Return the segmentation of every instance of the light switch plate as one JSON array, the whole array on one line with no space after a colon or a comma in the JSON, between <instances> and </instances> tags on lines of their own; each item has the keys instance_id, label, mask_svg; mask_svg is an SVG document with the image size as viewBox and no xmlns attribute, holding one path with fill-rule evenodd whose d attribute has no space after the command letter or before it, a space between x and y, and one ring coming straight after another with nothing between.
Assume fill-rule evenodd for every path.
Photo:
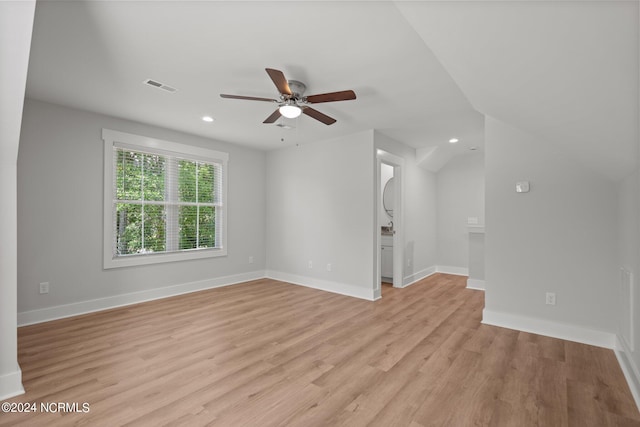
<instances>
[{"instance_id":1,"label":"light switch plate","mask_svg":"<svg viewBox=\"0 0 640 427\"><path fill-rule=\"evenodd\" d=\"M527 181L516 182L516 192L519 193L525 193L529 192L530 188L530 183Z\"/></svg>"}]
</instances>

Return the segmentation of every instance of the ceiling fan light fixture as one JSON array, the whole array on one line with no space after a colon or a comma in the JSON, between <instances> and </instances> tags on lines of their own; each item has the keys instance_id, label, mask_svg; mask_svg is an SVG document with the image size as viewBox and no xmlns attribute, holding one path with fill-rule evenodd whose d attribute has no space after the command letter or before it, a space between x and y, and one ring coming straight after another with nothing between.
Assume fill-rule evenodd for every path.
<instances>
[{"instance_id":1,"label":"ceiling fan light fixture","mask_svg":"<svg viewBox=\"0 0 640 427\"><path fill-rule=\"evenodd\" d=\"M259 97L219 94L223 98L269 102L278 104L278 108L262 122L265 124L273 124L282 117L289 118L297 118L303 113L309 117L318 121L326 125L333 125L337 120L307 105L330 102L352 100L356 100L356 93L352 90L348 90L305 96L303 95L307 87L304 83L294 80L287 80L282 71L269 68L265 69L280 94L279 100ZM298 105L299 102L302 106Z\"/></svg>"},{"instance_id":2,"label":"ceiling fan light fixture","mask_svg":"<svg viewBox=\"0 0 640 427\"><path fill-rule=\"evenodd\" d=\"M302 109L298 106L296 105L286 104L279 107L279 111L281 115L287 118L292 118L290 119L296 118L300 116L302 112Z\"/></svg>"}]
</instances>

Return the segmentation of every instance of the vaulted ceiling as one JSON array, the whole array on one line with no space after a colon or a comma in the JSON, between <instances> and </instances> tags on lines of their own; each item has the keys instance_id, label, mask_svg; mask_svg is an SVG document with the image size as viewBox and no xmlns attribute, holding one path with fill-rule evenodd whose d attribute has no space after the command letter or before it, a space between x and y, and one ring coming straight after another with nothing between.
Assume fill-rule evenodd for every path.
<instances>
[{"instance_id":1,"label":"vaulted ceiling","mask_svg":"<svg viewBox=\"0 0 640 427\"><path fill-rule=\"evenodd\" d=\"M398 8L431 49L465 94L475 109L518 127L540 138L541 142L553 144L585 165L613 180L623 177L634 169L637 159L639 114L639 14L637 1L589 1L543 2L534 1L478 2L398 2Z\"/></svg>"},{"instance_id":2,"label":"vaulted ceiling","mask_svg":"<svg viewBox=\"0 0 640 427\"><path fill-rule=\"evenodd\" d=\"M489 114L541 137L613 180L633 170L638 136L638 2L421 2L360 1L356 2L244 2L38 2L27 88L28 97L152 124L266 150L338 136L367 129L377 129L426 153L438 152L438 165L426 166L436 169L445 159L483 145L483 114ZM329 127L304 115L297 119L280 119L293 130L261 123L275 109L273 104L219 98L220 93L274 98L278 93L265 71L265 67L281 69L288 78L305 82L308 94L354 89L357 100L315 105L317 109L338 120ZM148 77L179 89L172 94L143 84ZM201 121L204 114L215 118L213 124ZM452 136L461 139L455 146L447 142Z\"/></svg>"}]
</instances>

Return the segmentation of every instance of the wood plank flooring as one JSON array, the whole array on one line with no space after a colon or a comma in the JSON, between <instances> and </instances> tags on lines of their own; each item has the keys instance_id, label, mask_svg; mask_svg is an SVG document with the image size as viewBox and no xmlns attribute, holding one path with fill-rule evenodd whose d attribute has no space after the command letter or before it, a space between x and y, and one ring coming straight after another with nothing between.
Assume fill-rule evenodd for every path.
<instances>
[{"instance_id":1,"label":"wood plank flooring","mask_svg":"<svg viewBox=\"0 0 640 427\"><path fill-rule=\"evenodd\" d=\"M383 298L374 303L266 279L42 324L19 328L19 357L26 393L9 402L88 402L89 413L48 413L12 414L0 413L0 426L201 426L411 426L640 426L640 416L612 350L604 349L480 324L484 293L465 289L465 277L436 274L403 290L383 286Z\"/></svg>"}]
</instances>

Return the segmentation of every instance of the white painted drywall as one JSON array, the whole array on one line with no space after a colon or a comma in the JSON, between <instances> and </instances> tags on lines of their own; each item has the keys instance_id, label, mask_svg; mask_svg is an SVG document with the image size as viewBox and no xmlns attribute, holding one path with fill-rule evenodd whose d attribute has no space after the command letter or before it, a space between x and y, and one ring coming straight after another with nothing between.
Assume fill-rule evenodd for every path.
<instances>
[{"instance_id":1,"label":"white painted drywall","mask_svg":"<svg viewBox=\"0 0 640 427\"><path fill-rule=\"evenodd\" d=\"M469 232L468 237L469 252L468 261L468 277L472 280L484 282L485 276L485 234L477 232Z\"/></svg>"},{"instance_id":2,"label":"white painted drywall","mask_svg":"<svg viewBox=\"0 0 640 427\"><path fill-rule=\"evenodd\" d=\"M379 132L375 132L375 148L383 150L405 159L403 184L404 210L404 283L410 283L435 271L436 261L436 179L434 174L418 166L415 149L392 139Z\"/></svg>"},{"instance_id":3,"label":"white painted drywall","mask_svg":"<svg viewBox=\"0 0 640 427\"><path fill-rule=\"evenodd\" d=\"M537 143L539 139L488 116L485 123L486 217L486 280L485 311L523 317L590 330L614 333L616 329L616 315L618 272L616 262L617 240L617 199L615 185L589 169L551 149L548 143ZM530 181L531 189L529 193L515 193L516 181ZM545 292L556 292L557 306L545 305Z\"/></svg>"},{"instance_id":4,"label":"white painted drywall","mask_svg":"<svg viewBox=\"0 0 640 427\"><path fill-rule=\"evenodd\" d=\"M27 79L27 70L36 2L32 1L0 3L0 65L0 120L0 201L0 234L2 238L0 251L0 400L25 392L22 386L22 375L18 361L17 332L17 234L16 230L17 218L17 161L24 96Z\"/></svg>"},{"instance_id":5,"label":"white painted drywall","mask_svg":"<svg viewBox=\"0 0 640 427\"><path fill-rule=\"evenodd\" d=\"M271 276L280 278L295 277L312 286L320 281L325 284L325 289L370 298L373 294L373 261L374 199L374 155L372 130L329 140L320 141L269 152L267 156L267 238L266 242L267 266ZM331 264L331 272L327 268L327 264Z\"/></svg>"},{"instance_id":6,"label":"white painted drywall","mask_svg":"<svg viewBox=\"0 0 640 427\"><path fill-rule=\"evenodd\" d=\"M35 8L35 1L0 2L0 98L0 233L2 240L0 247L0 399L4 399L24 392L21 381L21 372L17 358L17 194L17 160L24 98Z\"/></svg>"},{"instance_id":7,"label":"white painted drywall","mask_svg":"<svg viewBox=\"0 0 640 427\"><path fill-rule=\"evenodd\" d=\"M639 258L640 252L640 170L636 171L618 183L618 266L624 268L632 273L633 280L632 284L634 291L632 320L634 319L633 350L623 345L619 350L631 353L622 359L622 363L632 363L628 373L631 377L629 384L639 404L638 396L640 381L640 326L638 322L640 318L640 262ZM629 300L625 295L621 295L619 304L628 304ZM627 320L621 315L616 317L620 324L619 334L622 329L622 322ZM621 308L618 313L624 313Z\"/></svg>"},{"instance_id":8,"label":"white painted drywall","mask_svg":"<svg viewBox=\"0 0 640 427\"><path fill-rule=\"evenodd\" d=\"M638 264L638 256L640 253L640 226L639 222L640 216L640 173L638 170L619 182L617 186L618 194L618 265L627 269L636 276Z\"/></svg>"},{"instance_id":9,"label":"white painted drywall","mask_svg":"<svg viewBox=\"0 0 640 427\"><path fill-rule=\"evenodd\" d=\"M479 225L483 225L485 216L485 204L484 200L485 184L484 157L483 153L473 153L455 157L439 170L436 176L437 182L437 265L464 268L469 268L469 244L468 217L477 217Z\"/></svg>"},{"instance_id":10,"label":"white painted drywall","mask_svg":"<svg viewBox=\"0 0 640 427\"><path fill-rule=\"evenodd\" d=\"M265 152L143 124L32 100L26 100L18 163L18 311L23 312L135 292L256 271L265 271ZM102 222L103 154L102 127L222 151L229 153L228 185L228 257L102 270ZM38 295L38 283L50 281L50 294ZM253 265L247 260L254 256Z\"/></svg>"}]
</instances>

